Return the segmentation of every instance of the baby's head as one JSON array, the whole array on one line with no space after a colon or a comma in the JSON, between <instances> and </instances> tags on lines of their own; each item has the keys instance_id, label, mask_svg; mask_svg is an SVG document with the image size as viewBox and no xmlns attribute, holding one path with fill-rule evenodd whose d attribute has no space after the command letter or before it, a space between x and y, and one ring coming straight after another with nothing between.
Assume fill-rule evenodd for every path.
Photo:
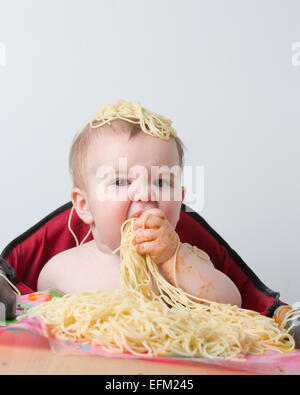
<instances>
[{"instance_id":1,"label":"baby's head","mask_svg":"<svg viewBox=\"0 0 300 395\"><path fill-rule=\"evenodd\" d=\"M170 121L141 107L138 103L118 102L114 105L105 106L100 109L94 120L87 125L75 136L70 153L70 170L73 178L72 201L79 217L90 226L97 245L102 251L112 251L120 245L120 231L122 223L129 218L151 208L158 208L163 211L174 229L179 219L181 204L184 197L184 189L181 185L181 172L183 165L183 144L172 127Z\"/></svg>"}]
</instances>

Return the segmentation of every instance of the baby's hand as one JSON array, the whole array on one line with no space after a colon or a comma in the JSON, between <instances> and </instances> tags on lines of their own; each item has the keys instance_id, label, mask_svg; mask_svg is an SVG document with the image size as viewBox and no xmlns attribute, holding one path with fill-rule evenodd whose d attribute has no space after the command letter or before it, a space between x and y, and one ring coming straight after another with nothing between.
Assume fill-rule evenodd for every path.
<instances>
[{"instance_id":1,"label":"baby's hand","mask_svg":"<svg viewBox=\"0 0 300 395\"><path fill-rule=\"evenodd\" d=\"M166 218L162 210L158 209L151 209L146 211L138 218L134 224L134 230L140 229L133 242L137 245L137 251L142 255L149 254L153 261L157 264L162 264L171 258L175 253L178 242L178 238L176 232ZM143 229L143 224L145 221L145 229Z\"/></svg>"}]
</instances>

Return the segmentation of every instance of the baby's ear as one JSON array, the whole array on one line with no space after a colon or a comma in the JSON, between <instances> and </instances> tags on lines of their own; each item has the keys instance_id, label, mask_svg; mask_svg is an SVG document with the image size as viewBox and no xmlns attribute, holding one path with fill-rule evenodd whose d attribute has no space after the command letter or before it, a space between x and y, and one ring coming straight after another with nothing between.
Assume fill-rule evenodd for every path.
<instances>
[{"instance_id":1,"label":"baby's ear","mask_svg":"<svg viewBox=\"0 0 300 395\"><path fill-rule=\"evenodd\" d=\"M94 222L92 215L89 209L88 204L85 193L84 191L77 187L72 188L71 197L75 209L80 219L85 223L91 226Z\"/></svg>"}]
</instances>

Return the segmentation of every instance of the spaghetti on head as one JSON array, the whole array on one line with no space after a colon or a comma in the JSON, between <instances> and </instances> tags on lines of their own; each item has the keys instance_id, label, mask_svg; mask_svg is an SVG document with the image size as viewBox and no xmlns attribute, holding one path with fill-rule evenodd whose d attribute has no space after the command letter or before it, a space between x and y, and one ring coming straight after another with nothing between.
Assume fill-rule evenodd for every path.
<instances>
[{"instance_id":1,"label":"spaghetti on head","mask_svg":"<svg viewBox=\"0 0 300 395\"><path fill-rule=\"evenodd\" d=\"M100 107L100 108L94 118L90 123L90 128L98 128L110 122L115 119L121 119L131 123L139 125L140 129L145 133L155 137L159 137L163 139L168 139L172 136L177 138L177 132L172 126L172 121L158 114L148 110L140 105L138 102L130 102L119 100L114 104L110 104Z\"/></svg>"},{"instance_id":2,"label":"spaghetti on head","mask_svg":"<svg viewBox=\"0 0 300 395\"><path fill-rule=\"evenodd\" d=\"M290 351L294 349L295 344L291 335L279 327L272 318L265 317L256 312L193 297L182 290L171 285L160 275L156 264L153 263L149 255L140 256L133 241L137 233L133 227L135 219L131 218L122 224L120 252L122 288L105 292L91 292L68 294L60 298L55 298L28 311L29 316L39 315L53 336L59 340L101 345L110 352L129 352L136 355L150 355L219 358L240 358L248 354L260 354L267 350ZM174 275L176 275L176 253L174 259Z\"/></svg>"}]
</instances>

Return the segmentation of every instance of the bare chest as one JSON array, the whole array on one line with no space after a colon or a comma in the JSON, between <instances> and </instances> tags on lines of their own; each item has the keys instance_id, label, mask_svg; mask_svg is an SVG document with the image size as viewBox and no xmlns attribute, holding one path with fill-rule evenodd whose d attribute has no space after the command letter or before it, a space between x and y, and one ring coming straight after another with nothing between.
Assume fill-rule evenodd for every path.
<instances>
[{"instance_id":1,"label":"bare chest","mask_svg":"<svg viewBox=\"0 0 300 395\"><path fill-rule=\"evenodd\" d=\"M120 262L119 257L114 255L101 253L91 248L89 249L83 249L73 262L68 261L67 270L67 276L64 276L64 282L61 286L65 293L75 292L96 291L100 291L102 292L114 289L118 289L121 287L120 270Z\"/></svg>"}]
</instances>

